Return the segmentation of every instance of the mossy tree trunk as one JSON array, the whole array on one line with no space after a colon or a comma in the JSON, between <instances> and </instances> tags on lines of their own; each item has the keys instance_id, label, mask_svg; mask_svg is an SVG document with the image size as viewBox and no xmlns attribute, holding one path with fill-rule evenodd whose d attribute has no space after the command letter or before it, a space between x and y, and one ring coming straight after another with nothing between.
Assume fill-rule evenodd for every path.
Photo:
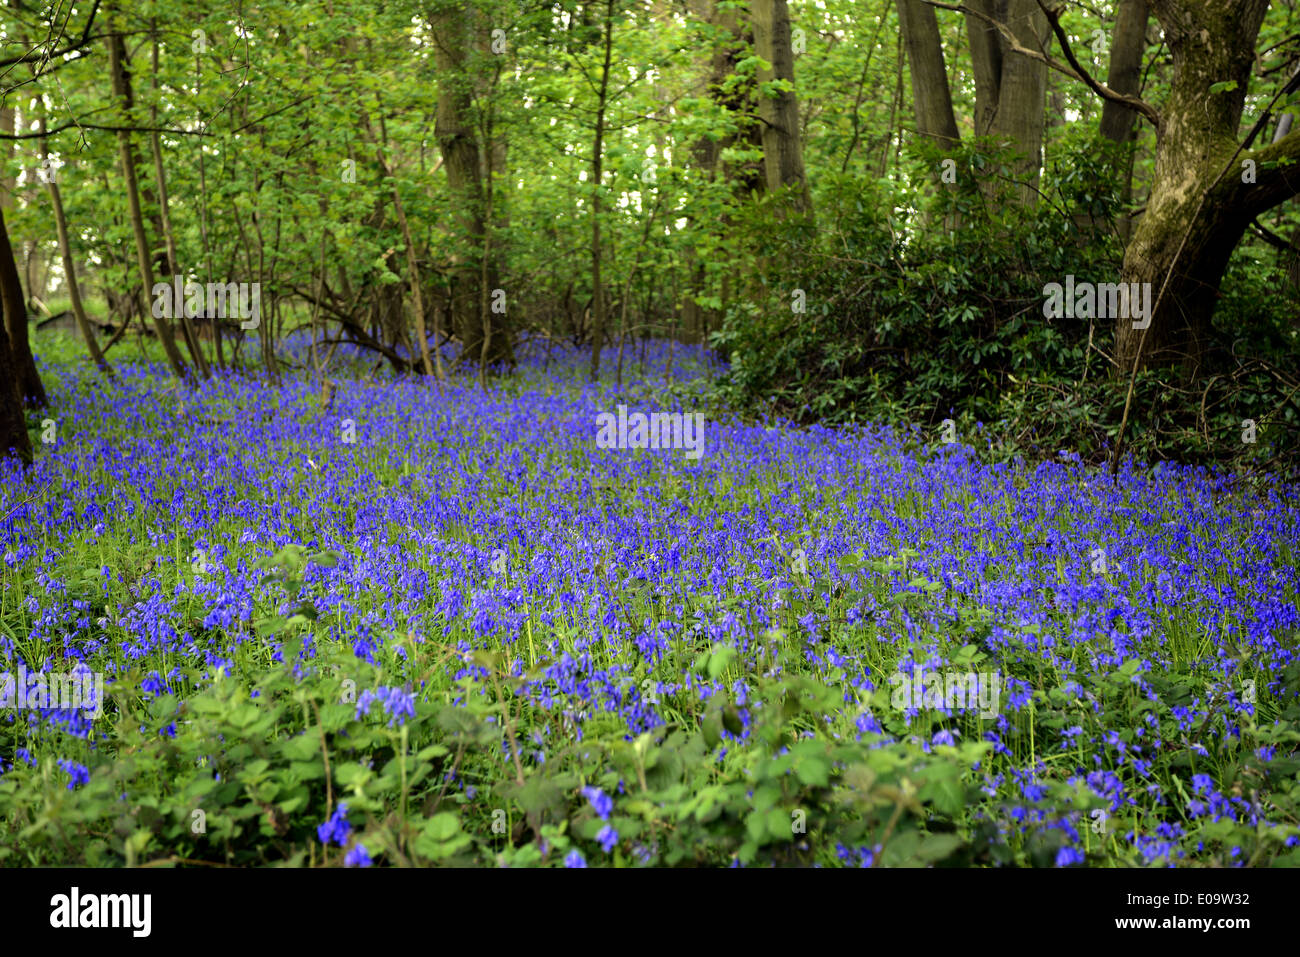
<instances>
[{"instance_id":1,"label":"mossy tree trunk","mask_svg":"<svg viewBox=\"0 0 1300 957\"><path fill-rule=\"evenodd\" d=\"M1152 283L1150 326L1132 317L1118 317L1116 331L1117 373L1127 375L1137 362L1141 367L1182 364L1194 379L1201 365L1223 270L1252 218L1300 191L1300 180L1269 163L1278 159L1300 157L1300 136L1292 134L1263 149L1237 153L1239 128L1258 32L1268 5L1267 0L1154 0L1153 6L1174 60L1169 96L1161 110L1154 175L1146 210L1138 219L1125 253L1121 279L1126 283ZM1208 92L1215 83L1235 83L1235 88Z\"/></svg>"}]
</instances>

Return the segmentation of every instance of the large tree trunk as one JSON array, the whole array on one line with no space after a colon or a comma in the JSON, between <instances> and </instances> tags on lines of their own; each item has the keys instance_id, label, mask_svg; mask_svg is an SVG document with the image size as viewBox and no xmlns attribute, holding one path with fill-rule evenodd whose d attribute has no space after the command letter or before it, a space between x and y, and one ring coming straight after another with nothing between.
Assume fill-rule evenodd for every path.
<instances>
[{"instance_id":1,"label":"large tree trunk","mask_svg":"<svg viewBox=\"0 0 1300 957\"><path fill-rule=\"evenodd\" d=\"M16 454L23 462L32 461L32 449L26 425L17 379L14 372L7 333L0 327L0 458Z\"/></svg>"},{"instance_id":2,"label":"large tree trunk","mask_svg":"<svg viewBox=\"0 0 1300 957\"><path fill-rule=\"evenodd\" d=\"M472 84L466 70L467 58L477 39L471 28L472 9L468 5L439 2L430 10L429 19L433 29L438 80L438 97L435 130L451 191L456 198L458 221L469 255L459 256L452 277L451 323L462 344L461 357L467 362L481 359L485 337L489 341L489 362L507 358L508 337L503 334L485 336L482 318L482 271L486 225L481 150L473 122Z\"/></svg>"},{"instance_id":3,"label":"large tree trunk","mask_svg":"<svg viewBox=\"0 0 1300 957\"><path fill-rule=\"evenodd\" d=\"M1268 158L1295 155L1300 141L1294 133L1266 149L1233 158L1257 37L1268 0L1156 0L1153 4L1174 60L1169 96L1162 109L1153 182L1146 210L1139 219L1123 259L1122 282L1150 284L1154 311L1145 329L1145 320L1118 316L1116 328L1116 357L1121 375L1135 366L1183 364L1191 378L1197 376L1208 337L1220 281L1230 256L1252 217L1295 194L1300 182L1290 183L1284 169L1262 170ZM1259 170L1255 183L1243 183L1241 160L1252 159ZM1237 89L1208 93L1210 83L1235 80Z\"/></svg>"},{"instance_id":4,"label":"large tree trunk","mask_svg":"<svg viewBox=\"0 0 1300 957\"><path fill-rule=\"evenodd\" d=\"M953 110L941 40L934 8L922 0L897 0L900 25L907 53L913 92L913 102L917 131L943 149L955 148L960 141Z\"/></svg>"},{"instance_id":5,"label":"large tree trunk","mask_svg":"<svg viewBox=\"0 0 1300 957\"><path fill-rule=\"evenodd\" d=\"M752 0L751 9L756 54L771 67L757 72L760 83L782 81L790 87L772 95L759 94L759 115L762 122L762 136L767 187L771 190L789 188L789 201L794 211L807 214L812 212L812 202L804 168L797 97L793 89L794 74L790 19L786 0Z\"/></svg>"},{"instance_id":6,"label":"large tree trunk","mask_svg":"<svg viewBox=\"0 0 1300 957\"><path fill-rule=\"evenodd\" d=\"M1012 51L1009 44L986 19L968 14L966 18L976 92L975 129L977 137L989 136L998 144L1011 148L1020 158L1013 167L1016 183L1011 195L1012 205L1027 208L1037 205L1045 121L1047 65L1041 62ZM1050 33L1045 16L1035 0L969 0L969 7L1008 26L1020 45L1031 50L1047 50ZM985 192L991 199L997 192L996 183L981 183Z\"/></svg>"},{"instance_id":7,"label":"large tree trunk","mask_svg":"<svg viewBox=\"0 0 1300 957\"><path fill-rule=\"evenodd\" d=\"M997 104L990 131L991 136L1010 145L1020 156L1014 167L1016 186L1013 194L1017 205L1030 209L1038 203L1038 185L1042 163L1042 147L1045 122L1046 64L1005 48L1001 55L1001 74L999 82ZM1050 35L1045 17L1035 0L1007 0L1006 21L1020 44L1029 49L1045 49Z\"/></svg>"},{"instance_id":8,"label":"large tree trunk","mask_svg":"<svg viewBox=\"0 0 1300 957\"><path fill-rule=\"evenodd\" d=\"M31 352L28 336L28 320L21 282L6 226L0 212L0 298L3 302L4 323L8 340L12 373L16 378L20 395L28 408L43 408L49 403Z\"/></svg>"}]
</instances>

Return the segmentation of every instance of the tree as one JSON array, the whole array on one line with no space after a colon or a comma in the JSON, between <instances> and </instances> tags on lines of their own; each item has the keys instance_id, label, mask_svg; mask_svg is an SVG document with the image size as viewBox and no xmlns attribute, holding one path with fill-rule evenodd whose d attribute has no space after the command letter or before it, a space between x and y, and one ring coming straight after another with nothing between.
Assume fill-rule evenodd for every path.
<instances>
[{"instance_id":1,"label":"tree","mask_svg":"<svg viewBox=\"0 0 1300 957\"><path fill-rule=\"evenodd\" d=\"M906 48L913 92L913 102L917 131L942 149L950 149L958 145L960 140L949 89L947 72L934 8L920 0L897 0L900 27Z\"/></svg>"},{"instance_id":2,"label":"tree","mask_svg":"<svg viewBox=\"0 0 1300 957\"><path fill-rule=\"evenodd\" d=\"M812 212L812 201L804 166L798 103L794 83L794 60L789 12L786 0L752 0L751 13L756 54L768 65L759 69L760 92L759 103L767 187L773 191L789 187L789 203L796 212L808 214Z\"/></svg>"},{"instance_id":3,"label":"tree","mask_svg":"<svg viewBox=\"0 0 1300 957\"><path fill-rule=\"evenodd\" d=\"M1229 259L1252 219L1300 192L1300 181L1286 166L1300 158L1300 135L1293 131L1275 143L1253 150L1249 147L1261 124L1243 141L1238 134L1255 53L1254 46L1268 5L1267 0L1155 0L1152 5L1174 60L1168 97L1159 111L1155 168L1146 210L1138 219L1125 253L1121 280L1125 283L1151 284L1154 310L1148 321L1119 317L1116 328L1116 357L1123 374L1136 367L1181 363L1193 378L1199 374L1219 286Z\"/></svg>"},{"instance_id":4,"label":"tree","mask_svg":"<svg viewBox=\"0 0 1300 957\"><path fill-rule=\"evenodd\" d=\"M591 162L591 258L593 293L592 318L592 347L590 367L590 379L595 382L599 377L600 352L604 344L606 321L606 303L601 275L602 259L600 220L602 197L605 125L608 100L614 26L615 0L606 0L602 24L603 59L597 93L597 107L593 133L593 146Z\"/></svg>"},{"instance_id":5,"label":"tree","mask_svg":"<svg viewBox=\"0 0 1300 957\"><path fill-rule=\"evenodd\" d=\"M120 158L141 281L140 300L144 314L152 315L154 327L171 367L178 378L188 378L189 372L177 348L167 317L155 315L149 301L153 284L152 268L148 241L146 236L133 148L127 126L123 125L117 131ZM129 69L126 59L125 45L121 33L114 32L107 39L109 54L109 66L114 94L119 103L124 123L130 123L132 102Z\"/></svg>"},{"instance_id":6,"label":"tree","mask_svg":"<svg viewBox=\"0 0 1300 957\"><path fill-rule=\"evenodd\" d=\"M976 131L1012 148L1021 157L1014 167L1015 187L1012 194L1017 205L1028 208L1037 205L1045 120L1046 64L1017 49L1045 50L1050 36L1046 29L1046 20L1036 0L971 0L970 7L984 14L984 18L968 15L967 20L976 90ZM989 19L1005 24L1012 36L1006 35L990 26Z\"/></svg>"},{"instance_id":7,"label":"tree","mask_svg":"<svg viewBox=\"0 0 1300 957\"><path fill-rule=\"evenodd\" d=\"M32 461L32 448L26 425L17 377L14 370L7 332L0 328L0 456L16 455L24 462Z\"/></svg>"},{"instance_id":8,"label":"tree","mask_svg":"<svg viewBox=\"0 0 1300 957\"><path fill-rule=\"evenodd\" d=\"M1139 95L1143 53L1146 48L1146 31L1149 15L1148 0L1120 0L1114 29L1107 86L1118 93L1135 97ZM1118 100L1106 99L1104 103L1099 128L1100 136L1126 147L1122 154L1123 194L1126 206L1132 199L1133 145L1136 138L1139 115L1136 110ZM1120 236L1127 243L1131 233L1131 216L1124 215L1118 224Z\"/></svg>"},{"instance_id":9,"label":"tree","mask_svg":"<svg viewBox=\"0 0 1300 957\"><path fill-rule=\"evenodd\" d=\"M483 148L476 131L470 63L475 44L471 26L475 10L474 6L440 1L431 8L428 17L433 30L438 87L435 133L442 155L449 188L455 197L455 208L463 244L469 255L457 254L451 305L452 324L460 336L464 361L507 361L511 358L509 336L504 328L493 330L483 311L485 256L488 252L486 192L493 185L484 181ZM488 264L489 277L496 271Z\"/></svg>"},{"instance_id":10,"label":"tree","mask_svg":"<svg viewBox=\"0 0 1300 957\"><path fill-rule=\"evenodd\" d=\"M35 364L28 338L28 324L26 306L19 275L2 209L0 212L0 298L3 304L10 370L21 398L28 408L43 408L49 403Z\"/></svg>"}]
</instances>

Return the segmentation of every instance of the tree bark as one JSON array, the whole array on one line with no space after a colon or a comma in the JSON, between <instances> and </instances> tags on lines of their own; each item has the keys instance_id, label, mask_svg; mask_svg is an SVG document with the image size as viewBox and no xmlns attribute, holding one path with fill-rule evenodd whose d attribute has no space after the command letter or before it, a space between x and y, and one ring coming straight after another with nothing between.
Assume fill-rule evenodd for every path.
<instances>
[{"instance_id":1,"label":"tree bark","mask_svg":"<svg viewBox=\"0 0 1300 957\"><path fill-rule=\"evenodd\" d=\"M23 405L14 371L7 332L0 327L0 456L17 455L23 462L30 463L32 459L32 448L23 411Z\"/></svg>"},{"instance_id":2,"label":"tree bark","mask_svg":"<svg viewBox=\"0 0 1300 957\"><path fill-rule=\"evenodd\" d=\"M604 53L594 134L592 161L591 250L593 293L592 318L592 347L590 367L590 379L595 382L599 376L600 353L604 342L606 319L606 306L601 273L602 258L600 222L605 120L612 55L613 21L615 0L606 0L603 31Z\"/></svg>"},{"instance_id":3,"label":"tree bark","mask_svg":"<svg viewBox=\"0 0 1300 957\"><path fill-rule=\"evenodd\" d=\"M482 148L475 131L470 78L466 67L475 42L471 27L472 7L440 1L428 14L434 36L438 89L435 134L444 162L449 187L456 199L458 223L468 254L458 255L452 272L451 325L461 341L464 361L480 360L485 340L489 343L489 361L509 360L506 335L493 336L483 325L482 304L482 278L486 222L485 217Z\"/></svg>"},{"instance_id":4,"label":"tree bark","mask_svg":"<svg viewBox=\"0 0 1300 957\"><path fill-rule=\"evenodd\" d=\"M43 408L49 403L34 362L27 336L28 328L26 309L21 283L2 210L0 212L0 297L3 303L10 369L17 387L19 397L28 408Z\"/></svg>"},{"instance_id":5,"label":"tree bark","mask_svg":"<svg viewBox=\"0 0 1300 957\"><path fill-rule=\"evenodd\" d=\"M143 214L132 146L128 132L123 128L117 132L120 159L123 169L129 213L133 230L138 264L141 275L141 306L153 319L154 328L172 369L178 378L185 379L190 374L177 348L167 318L154 316L150 301L153 284L153 275L148 243L145 233ZM124 125L130 123L129 101L126 92L128 69L125 53L125 46L121 34L113 33L108 37L113 93L121 104Z\"/></svg>"},{"instance_id":6,"label":"tree bark","mask_svg":"<svg viewBox=\"0 0 1300 957\"><path fill-rule=\"evenodd\" d=\"M794 64L789 13L786 0L752 0L751 13L756 54L769 64L769 68L759 70L759 115L762 122L762 137L767 187L773 191L788 187L789 202L795 211L802 214L812 214L812 202L804 167L797 96L794 90ZM775 81L789 87L766 95L760 86Z\"/></svg>"},{"instance_id":7,"label":"tree bark","mask_svg":"<svg viewBox=\"0 0 1300 957\"><path fill-rule=\"evenodd\" d=\"M953 110L941 41L934 7L919 0L896 0L900 24L908 58L913 94L913 102L917 131L942 149L951 149L961 143Z\"/></svg>"},{"instance_id":8,"label":"tree bark","mask_svg":"<svg viewBox=\"0 0 1300 957\"><path fill-rule=\"evenodd\" d=\"M159 219L167 253L168 273L170 277L181 275L175 239L171 224L165 170L163 161L156 105L150 111L153 129L150 134L150 141L156 186L158 191ZM189 353L200 376L207 379L211 374L209 365L202 351L197 336L184 305L177 304L181 329ZM156 34L152 46L153 83L156 94L158 83L158 43ZM156 28L152 21L151 27Z\"/></svg>"},{"instance_id":9,"label":"tree bark","mask_svg":"<svg viewBox=\"0 0 1300 957\"><path fill-rule=\"evenodd\" d=\"M1120 0L1111 46L1110 61L1106 85L1117 93L1138 96L1143 55L1146 48L1146 28L1149 14L1147 0ZM1116 143L1127 143L1136 127L1138 114L1129 107L1111 100L1104 100L1099 130L1102 136Z\"/></svg>"},{"instance_id":10,"label":"tree bark","mask_svg":"<svg viewBox=\"0 0 1300 957\"><path fill-rule=\"evenodd\" d=\"M967 15L966 21L976 92L976 106L974 120L976 137L984 137L990 134L997 111L1002 73L1002 42L996 29L982 17ZM1005 0L1000 3L995 0L967 0L970 7L992 17L1005 18Z\"/></svg>"},{"instance_id":11,"label":"tree bark","mask_svg":"<svg viewBox=\"0 0 1300 957\"><path fill-rule=\"evenodd\" d=\"M1139 219L1125 254L1121 280L1126 283L1152 283L1150 327L1137 329L1132 318L1116 318L1117 372L1126 375L1134 368L1181 363L1193 380L1199 373L1223 272L1250 219L1300 192L1300 182L1271 161L1300 158L1300 134L1292 133L1266 148L1237 155L1238 132L1254 54L1254 46L1269 0L1157 0L1151 5L1163 29L1174 62L1168 98L1161 112L1153 183L1145 212ZM1210 83L1236 81L1236 89L1208 93ZM1257 172L1253 182L1244 182L1243 162L1252 161Z\"/></svg>"},{"instance_id":12,"label":"tree bark","mask_svg":"<svg viewBox=\"0 0 1300 957\"><path fill-rule=\"evenodd\" d=\"M1037 206L1045 120L1046 64L1003 48L996 107L989 134L1012 147L1020 155L1013 167L1016 182L1013 193L1015 204L1023 208ZM1006 22L1021 45L1029 49L1045 49L1050 35L1045 17L1035 0L1008 0L1006 7Z\"/></svg>"},{"instance_id":13,"label":"tree bark","mask_svg":"<svg viewBox=\"0 0 1300 957\"><path fill-rule=\"evenodd\" d=\"M1107 86L1120 94L1139 96L1143 54L1146 48L1146 29L1149 16L1148 0L1121 0L1114 30ZM1117 173L1123 177L1122 193L1125 212L1116 223L1118 232L1125 245L1131 237L1133 220L1126 210L1131 206L1133 192L1134 150L1138 129L1136 112L1123 104L1105 100L1098 130L1103 137L1126 147L1119 159L1122 164Z\"/></svg>"}]
</instances>

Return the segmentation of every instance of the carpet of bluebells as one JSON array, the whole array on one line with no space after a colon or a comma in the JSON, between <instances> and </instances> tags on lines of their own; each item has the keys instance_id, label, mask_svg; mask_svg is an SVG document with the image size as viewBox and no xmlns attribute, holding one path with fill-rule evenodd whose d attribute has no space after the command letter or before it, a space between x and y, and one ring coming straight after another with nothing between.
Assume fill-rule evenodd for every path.
<instances>
[{"instance_id":1,"label":"carpet of bluebells","mask_svg":"<svg viewBox=\"0 0 1300 957\"><path fill-rule=\"evenodd\" d=\"M709 406L702 458L671 449L597 449L595 416L624 404L635 411L703 410L715 364L696 349L630 345L619 385L609 351L599 385L584 381L585 355L538 351L497 381L337 378L332 395L309 375L288 373L277 383L228 373L190 389L152 365L124 366L110 383L77 365L43 362L54 441L33 424L36 464L0 466L0 645L9 671L104 674L103 712L13 705L0 712L0 865L194 863L360 866L412 865L1233 866L1300 864L1299 498L1296 489L1188 468L1127 463L1114 479L1063 451L1048 462L991 462L980 452L993 428L945 445L937 431L886 425L849 430L738 421ZM995 676L1000 693L994 712L927 696L898 705L894 680L924 674Z\"/></svg>"}]
</instances>

